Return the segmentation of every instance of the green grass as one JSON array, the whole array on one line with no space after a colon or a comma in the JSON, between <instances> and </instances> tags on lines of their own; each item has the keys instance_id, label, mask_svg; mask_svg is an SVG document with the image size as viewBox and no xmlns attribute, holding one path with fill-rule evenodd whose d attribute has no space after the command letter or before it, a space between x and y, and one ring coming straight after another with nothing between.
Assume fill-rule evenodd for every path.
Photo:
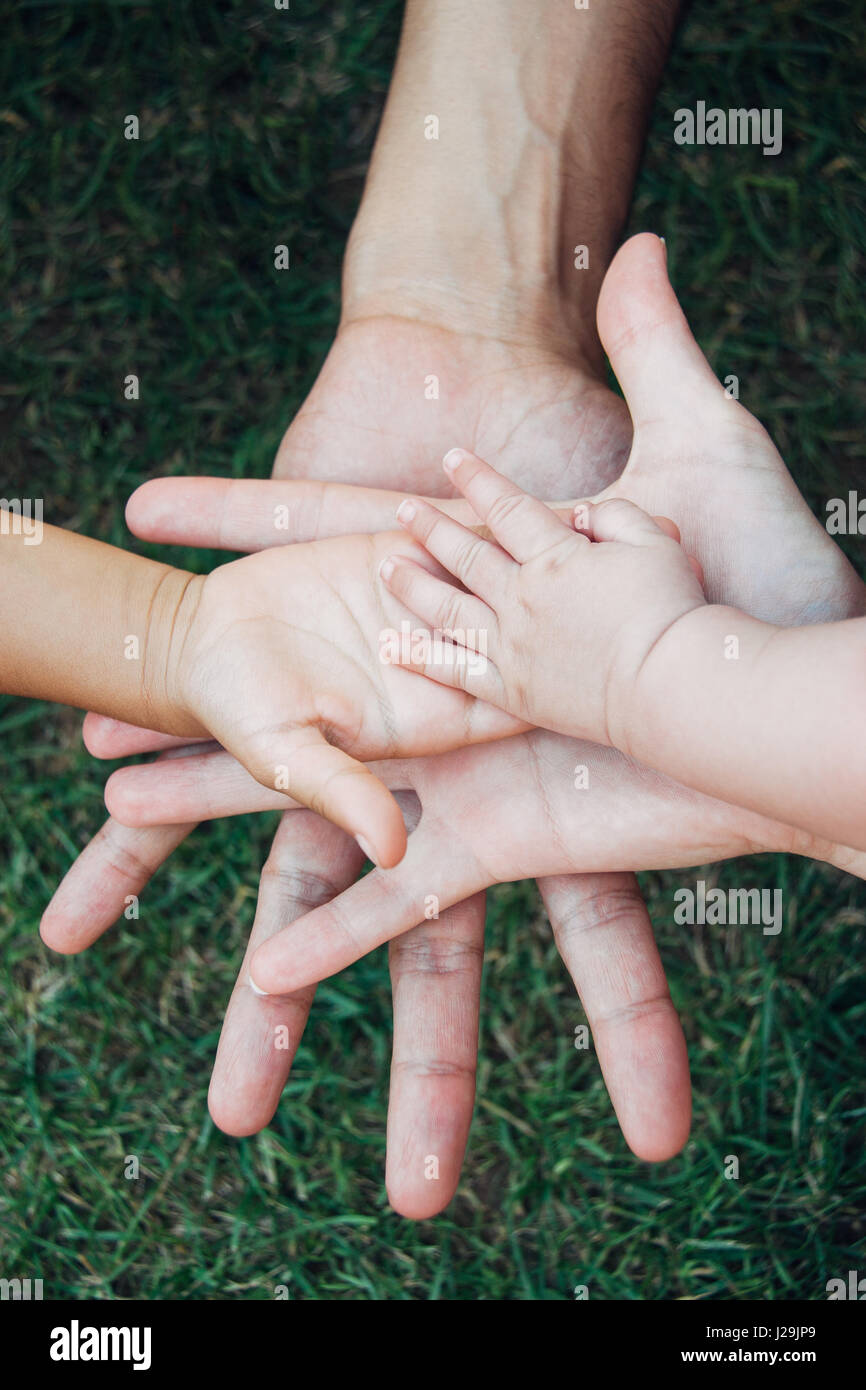
<instances>
[{"instance_id":1,"label":"green grass","mask_svg":"<svg viewBox=\"0 0 866 1390\"><path fill-rule=\"evenodd\" d=\"M206 1087L223 1009L250 920L273 817L213 825L194 836L152 884L138 923L124 923L80 959L52 958L36 938L37 919L57 880L101 821L103 772L82 753L76 715L5 700L0 707L0 950L9 974L2 1019L2 1274L44 1278L47 1297L270 1298L277 1283L303 1298L568 1299L575 1283L611 1298L822 1298L826 1279L863 1265L866 915L860 883L814 864L769 855L708 871L722 885L784 887L787 930L676 928L672 893L685 874L643 876L669 979L688 1034L696 1103L692 1140L676 1161L650 1169L625 1150L593 1057L572 1047L581 1014L529 885L498 890L490 908L478 1106L461 1191L444 1217L413 1226L388 1211L382 1181L391 1015L384 952L323 986L279 1113L267 1133L238 1143L218 1133L207 1118ZM157 5L21 4L3 30L2 77L2 346L9 368L2 387L0 492L50 498L52 519L122 544L124 498L144 478L164 471L266 476L281 432L309 388L337 322L340 261L392 63L400 14L398 3L298 3L276 22L268 7L182 3ZM655 110L631 225L667 235L674 283L719 376L737 374L743 401L769 426L818 515L827 498L865 487L863 36L856 4L694 2L681 31ZM784 107L785 150L775 161L754 150L678 151L671 142L674 109L702 98L728 107L731 91L745 104ZM283 240L294 249L291 295L271 272L270 247ZM121 141L122 116L133 110L146 120L147 137L136 145ZM124 404L118 381L129 370L142 378L142 401ZM721 1177L727 1153L741 1156L740 1182ZM123 1180L125 1154L141 1156L140 1181ZM862 571L866 540L844 543Z\"/></svg>"}]
</instances>

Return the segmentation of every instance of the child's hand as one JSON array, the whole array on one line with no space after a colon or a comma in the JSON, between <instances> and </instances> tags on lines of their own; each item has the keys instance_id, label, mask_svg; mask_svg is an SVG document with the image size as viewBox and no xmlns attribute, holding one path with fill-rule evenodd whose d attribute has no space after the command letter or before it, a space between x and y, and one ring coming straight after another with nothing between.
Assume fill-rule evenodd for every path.
<instances>
[{"instance_id":1,"label":"child's hand","mask_svg":"<svg viewBox=\"0 0 866 1390\"><path fill-rule=\"evenodd\" d=\"M661 636L683 615L705 603L696 563L682 551L676 526L665 518L655 519L625 499L577 506L574 529L475 456L454 449L445 460L446 473L499 543L488 542L417 498L405 501L397 514L407 531L470 590L466 594L405 556L390 555L380 570L391 592L431 628L453 635L452 662L416 660L406 663L437 681L466 690L536 725L628 750L631 697L645 659Z\"/></svg>"},{"instance_id":2,"label":"child's hand","mask_svg":"<svg viewBox=\"0 0 866 1390\"><path fill-rule=\"evenodd\" d=\"M166 661L170 703L178 711L177 732L207 732L232 752L259 782L311 807L357 837L365 853L383 868L395 865L405 852L406 836L402 813L388 790L360 761L436 752L512 733L522 726L500 711L478 705L472 696L420 682L382 657L382 633L399 627L405 614L376 581L378 566L401 538L386 534L374 537L358 536L278 548L230 563L192 582L184 620ZM424 563L424 553L413 546L410 551Z\"/></svg>"}]
</instances>

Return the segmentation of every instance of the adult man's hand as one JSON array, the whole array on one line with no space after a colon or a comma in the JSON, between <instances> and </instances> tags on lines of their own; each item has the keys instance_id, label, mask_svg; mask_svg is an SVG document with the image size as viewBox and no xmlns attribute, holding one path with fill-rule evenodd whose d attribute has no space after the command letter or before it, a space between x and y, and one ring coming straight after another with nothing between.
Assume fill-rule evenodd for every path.
<instances>
[{"instance_id":1,"label":"adult man's hand","mask_svg":"<svg viewBox=\"0 0 866 1390\"><path fill-rule=\"evenodd\" d=\"M439 488L438 458L457 439L493 456L541 497L593 492L615 477L628 454L629 426L622 404L605 389L593 317L599 284L626 215L651 97L666 54L679 0L632 0L580 12L552 0L479 0L469 8L435 0L408 0L401 53L345 267L343 323L319 379L280 448L275 475L333 479L432 492ZM391 952L396 1015L387 1179L392 1203L407 1215L430 1215L448 1203L456 1184L472 1110L483 906L475 900L408 935ZM600 1053L627 1140L645 1158L675 1153L687 1135L689 1114L686 1048L670 1004L648 921L633 879L625 875L560 884L553 912L599 941L621 938L647 992L644 1009L633 1009L591 969L584 978L582 953L570 951L568 961L590 1014L609 1009L613 1020ZM64 880L43 921L44 939L59 949L80 949L107 927L191 826L135 831L110 821ZM265 1015L242 984L227 1015L210 1098L214 1118L233 1134L258 1130L273 1113L293 1052L265 1053ZM285 821L267 867L254 931L259 940L350 882L360 866L357 848L334 840L333 830L295 815L296 849ZM617 1073L641 1047L668 1058L664 1070L646 1081L639 1104ZM439 1183L425 1183L416 1156L433 1149L441 1156ZM223 541L241 546L244 517L229 510L222 521ZM298 1038L310 1001L305 997L284 1005ZM125 734L103 728L95 736L105 753L118 753ZM424 138L430 111L439 112L438 140ZM189 514L181 519L191 540L205 540ZM271 885L279 881L288 889L288 909ZM163 539L172 540L173 517L164 517Z\"/></svg>"},{"instance_id":2,"label":"adult man's hand","mask_svg":"<svg viewBox=\"0 0 866 1390\"><path fill-rule=\"evenodd\" d=\"M315 388L282 445L277 467L333 467L365 480L401 482L404 460L409 459L412 484L437 488L441 453L464 429L537 492L572 497L593 490L622 467L631 433L622 403L578 366L546 358L482 340L463 343L465 362L473 361L474 396L463 389L458 426L424 395L422 364L447 381L461 340L436 327L390 321L344 327ZM387 1180L392 1203L405 1215L424 1216L448 1203L458 1180L473 1107L484 912L483 895L473 898L406 934L390 953L395 1011ZM605 1036L598 1053L628 1142L644 1158L662 1158L678 1150L688 1133L690 1108L683 1036L670 1002L648 919L631 874L617 874L562 883L550 906L566 959L594 1027ZM338 530L371 529L386 508L374 495L333 497L323 518L322 495L303 490L303 502L275 485L167 480L145 485L129 508L134 530L153 539L239 546L287 539L273 527L274 503L288 498L292 540ZM271 1120L310 1006L312 990L290 1000L258 1001L248 986L248 952L227 1012L209 1099L215 1121L233 1134L252 1133ZM137 891L198 817L190 817L186 829L133 830L110 821L61 885L43 921L43 936L55 949L81 949L120 914L126 893ZM292 813L284 819L265 869L250 950L290 921L345 889L359 873L358 848L315 820ZM102 721L90 721L88 746L107 757L144 749L146 743ZM381 378L382 395L365 397L371 416L361 417L352 394L374 372L375 354L389 341L401 346ZM634 1058L642 1055L662 1058L657 1074L633 1085ZM432 1151L440 1155L440 1183L423 1181L423 1157ZM611 951L627 964L613 985L601 961ZM290 1048L278 1051L271 1046L275 1020L289 1028ZM260 508L258 488L271 486L274 496ZM423 437L424 460L418 455L412 432ZM640 979L644 993L636 1001L630 982ZM194 489L194 505L187 507L180 493ZM390 504L384 526L394 524ZM349 439L360 441L350 457Z\"/></svg>"},{"instance_id":3,"label":"adult man's hand","mask_svg":"<svg viewBox=\"0 0 866 1390\"><path fill-rule=\"evenodd\" d=\"M443 901L498 879L554 869L688 864L764 847L807 853L862 873L862 857L688 792L599 750L568 748L548 735L535 734L497 746L382 768L393 788L410 787L419 795L424 813L404 868L383 882L370 875L345 901L314 915L291 932L295 959L302 944L319 960L349 912L354 939L370 947L415 920L425 893L438 891L443 861L450 866ZM619 253L602 296L599 318L615 367L629 386L638 426L633 455L621 487L629 496L675 516L702 561L711 598L747 606L773 620L787 622L843 617L862 609L864 590L842 555L808 511L767 435L747 413L727 400L692 338L668 283L661 247L655 238L638 237ZM190 768L176 764L125 770L112 779L112 799L125 818L218 815L271 804L219 753ZM570 789L569 768L585 758L597 795L582 800ZM641 390L646 363L657 364L649 388ZM387 524L393 499L383 501L382 524ZM538 839L524 829L535 824L546 827ZM379 895L387 885L388 912L383 913Z\"/></svg>"}]
</instances>

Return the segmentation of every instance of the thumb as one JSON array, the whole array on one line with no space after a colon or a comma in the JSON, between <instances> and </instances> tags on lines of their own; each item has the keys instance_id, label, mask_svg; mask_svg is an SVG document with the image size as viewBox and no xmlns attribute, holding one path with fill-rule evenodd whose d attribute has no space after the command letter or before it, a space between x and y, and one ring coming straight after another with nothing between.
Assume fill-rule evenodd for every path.
<instances>
[{"instance_id":1,"label":"thumb","mask_svg":"<svg viewBox=\"0 0 866 1390\"><path fill-rule=\"evenodd\" d=\"M672 416L704 419L709 404L731 403L694 338L669 281L665 245L657 236L646 233L633 237L622 246L609 267L599 297L597 316L599 334L624 394L635 426Z\"/></svg>"},{"instance_id":2,"label":"thumb","mask_svg":"<svg viewBox=\"0 0 866 1390\"><path fill-rule=\"evenodd\" d=\"M439 820L425 821L423 810L421 821L411 837L405 858L392 873L370 872L336 898L300 918L259 946L251 962L250 977L259 993L287 994L335 974L372 950L488 886L492 879L463 842L448 837L448 827Z\"/></svg>"},{"instance_id":3,"label":"thumb","mask_svg":"<svg viewBox=\"0 0 866 1390\"><path fill-rule=\"evenodd\" d=\"M376 865L388 870L401 861L406 850L407 836L402 813L390 790L363 764L328 742L314 725L248 733L235 728L211 730L223 747L237 759L260 784L310 808L355 837L365 855Z\"/></svg>"}]
</instances>

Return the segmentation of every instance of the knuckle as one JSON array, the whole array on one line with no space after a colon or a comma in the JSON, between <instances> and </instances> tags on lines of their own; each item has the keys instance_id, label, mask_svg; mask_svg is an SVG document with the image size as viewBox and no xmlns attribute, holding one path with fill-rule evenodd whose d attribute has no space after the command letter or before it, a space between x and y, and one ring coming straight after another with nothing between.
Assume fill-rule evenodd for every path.
<instances>
[{"instance_id":1,"label":"knuckle","mask_svg":"<svg viewBox=\"0 0 866 1390\"><path fill-rule=\"evenodd\" d=\"M495 529L508 522L514 515L524 509L525 498L519 494L505 493L497 496L492 502L488 510L488 524Z\"/></svg>"},{"instance_id":2,"label":"knuckle","mask_svg":"<svg viewBox=\"0 0 866 1390\"><path fill-rule=\"evenodd\" d=\"M510 684L513 691L514 707L519 711L520 715L525 716L529 708L528 697L528 685L521 669L515 669L511 674Z\"/></svg>"},{"instance_id":3,"label":"knuckle","mask_svg":"<svg viewBox=\"0 0 866 1390\"><path fill-rule=\"evenodd\" d=\"M478 1065L474 1062L461 1063L451 1058L432 1056L415 1056L404 1058L397 1058L392 1061L392 1073L411 1077L418 1080L448 1078L475 1080Z\"/></svg>"},{"instance_id":4,"label":"knuckle","mask_svg":"<svg viewBox=\"0 0 866 1390\"><path fill-rule=\"evenodd\" d=\"M340 893L346 885L325 871L321 872L302 868L296 864L284 864L271 853L263 868L261 877L270 887L275 887L288 902L306 907L315 907L329 901Z\"/></svg>"},{"instance_id":5,"label":"knuckle","mask_svg":"<svg viewBox=\"0 0 866 1390\"><path fill-rule=\"evenodd\" d=\"M453 684L460 690L467 691L469 680L469 666L465 650L456 648L451 658L451 669L453 673Z\"/></svg>"},{"instance_id":6,"label":"knuckle","mask_svg":"<svg viewBox=\"0 0 866 1390\"><path fill-rule=\"evenodd\" d=\"M330 485L318 480L307 480L292 483L292 504L288 507L289 530L277 532L277 538L281 543L302 541L319 539L325 532L323 527L324 511Z\"/></svg>"},{"instance_id":7,"label":"knuckle","mask_svg":"<svg viewBox=\"0 0 866 1390\"><path fill-rule=\"evenodd\" d=\"M330 926L341 936L348 946L352 959L358 959L370 949L371 943L365 943L354 928L351 917L339 906L339 900L332 902L328 910L330 919Z\"/></svg>"},{"instance_id":8,"label":"knuckle","mask_svg":"<svg viewBox=\"0 0 866 1390\"><path fill-rule=\"evenodd\" d=\"M122 842L116 838L105 838L106 866L109 871L130 882L147 880L154 870L147 859L134 848L131 841Z\"/></svg>"},{"instance_id":9,"label":"knuckle","mask_svg":"<svg viewBox=\"0 0 866 1390\"><path fill-rule=\"evenodd\" d=\"M473 535L462 543L458 556L457 573L465 582L474 570L488 543L480 537Z\"/></svg>"},{"instance_id":10,"label":"knuckle","mask_svg":"<svg viewBox=\"0 0 866 1390\"><path fill-rule=\"evenodd\" d=\"M477 975L480 970L484 950L479 943L455 941L426 934L416 935L410 932L391 943L392 967L402 975L449 976L464 974Z\"/></svg>"},{"instance_id":11,"label":"knuckle","mask_svg":"<svg viewBox=\"0 0 866 1390\"><path fill-rule=\"evenodd\" d=\"M605 1008L593 1011L592 1020L594 1028L600 1024L617 1025L634 1022L655 1016L675 1013L673 1002L666 990L623 1003L609 1005Z\"/></svg>"},{"instance_id":12,"label":"knuckle","mask_svg":"<svg viewBox=\"0 0 866 1390\"><path fill-rule=\"evenodd\" d=\"M422 506L413 533L424 544L434 546L440 544L447 545L449 534L449 529L446 518L437 508Z\"/></svg>"},{"instance_id":13,"label":"knuckle","mask_svg":"<svg viewBox=\"0 0 866 1390\"><path fill-rule=\"evenodd\" d=\"M441 600L436 620L436 625L445 632L454 631L462 626L461 619L462 615L463 599L459 592L451 589Z\"/></svg>"},{"instance_id":14,"label":"knuckle","mask_svg":"<svg viewBox=\"0 0 866 1390\"><path fill-rule=\"evenodd\" d=\"M565 941L601 930L614 932L633 925L636 916L643 914L645 910L642 898L637 890L623 888L595 892L572 901L566 909L558 913L554 929L556 937Z\"/></svg>"}]
</instances>

